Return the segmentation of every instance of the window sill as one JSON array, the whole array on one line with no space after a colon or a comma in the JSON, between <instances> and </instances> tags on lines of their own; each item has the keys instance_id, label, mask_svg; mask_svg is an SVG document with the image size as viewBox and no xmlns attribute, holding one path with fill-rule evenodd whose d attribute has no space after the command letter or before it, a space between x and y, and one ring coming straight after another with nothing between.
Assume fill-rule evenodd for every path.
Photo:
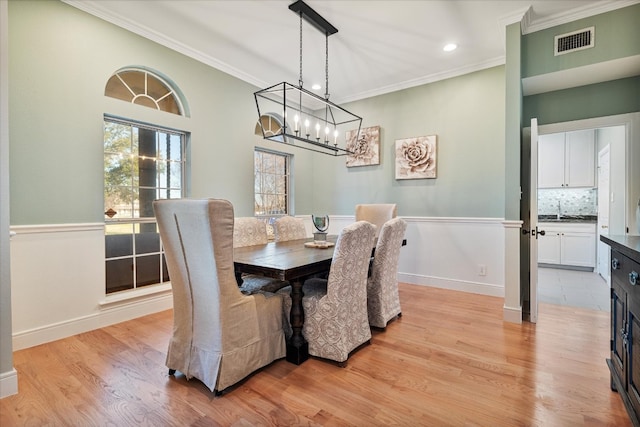
<instances>
[{"instance_id":1,"label":"window sill","mask_svg":"<svg viewBox=\"0 0 640 427\"><path fill-rule=\"evenodd\" d=\"M98 303L101 308L108 308L111 306L124 303L130 303L154 298L166 295L171 293L171 283L162 283L164 284L152 285L139 289L119 292L105 297L106 298Z\"/></svg>"}]
</instances>

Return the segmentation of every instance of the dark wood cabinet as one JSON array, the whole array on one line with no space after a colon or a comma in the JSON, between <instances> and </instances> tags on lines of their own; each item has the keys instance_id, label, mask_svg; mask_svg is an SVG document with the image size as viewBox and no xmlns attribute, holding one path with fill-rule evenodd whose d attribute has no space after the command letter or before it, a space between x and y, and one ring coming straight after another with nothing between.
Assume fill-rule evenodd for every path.
<instances>
[{"instance_id":1,"label":"dark wood cabinet","mask_svg":"<svg viewBox=\"0 0 640 427\"><path fill-rule=\"evenodd\" d=\"M611 246L611 358L607 360L611 375L611 388L619 393L624 403L633 425L640 427L640 276L640 237L630 236L601 236L601 240Z\"/></svg>"}]
</instances>

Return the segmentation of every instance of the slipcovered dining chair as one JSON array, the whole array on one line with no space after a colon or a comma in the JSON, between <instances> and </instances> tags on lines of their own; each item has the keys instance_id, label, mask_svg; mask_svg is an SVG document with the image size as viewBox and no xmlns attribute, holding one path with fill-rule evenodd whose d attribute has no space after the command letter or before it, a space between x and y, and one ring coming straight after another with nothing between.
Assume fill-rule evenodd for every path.
<instances>
[{"instance_id":1,"label":"slipcovered dining chair","mask_svg":"<svg viewBox=\"0 0 640 427\"><path fill-rule=\"evenodd\" d=\"M368 221L376 226L376 237L378 236L384 223L397 216L397 204L358 204L355 208L355 221Z\"/></svg>"},{"instance_id":2,"label":"slipcovered dining chair","mask_svg":"<svg viewBox=\"0 0 640 427\"><path fill-rule=\"evenodd\" d=\"M274 234L276 242L292 240L303 239L309 237L307 234L306 228L302 220L291 216L285 216L277 219L274 223Z\"/></svg>"},{"instance_id":3,"label":"slipcovered dining chair","mask_svg":"<svg viewBox=\"0 0 640 427\"><path fill-rule=\"evenodd\" d=\"M200 380L212 391L220 392L241 380L254 371L285 356L285 344L282 323L282 300L274 295L269 298L264 294L245 296L239 291L234 275L233 252L233 235L234 221L233 206L226 200L200 200L177 199L155 201L153 205L163 244L173 292L173 332L169 344L166 361L170 375L180 370L188 380L194 377Z\"/></svg>"},{"instance_id":4,"label":"slipcovered dining chair","mask_svg":"<svg viewBox=\"0 0 640 427\"><path fill-rule=\"evenodd\" d=\"M268 242L268 237L266 223L257 218L253 217L235 217L233 236L233 248L257 245L266 245ZM240 289L243 293L248 294L261 291L274 292L283 287L288 285L288 282L253 274L245 274L236 278L240 285Z\"/></svg>"},{"instance_id":5,"label":"slipcovered dining chair","mask_svg":"<svg viewBox=\"0 0 640 427\"><path fill-rule=\"evenodd\" d=\"M303 289L304 324L302 332L308 343L309 354L339 362L343 367L350 352L371 339L371 331L369 326L367 310L367 274L374 241L374 226L367 222L362 221L351 224L342 230L337 240L333 256L328 279L311 278L304 282ZM286 287L277 292L283 296L285 315L284 317L286 334L290 336L292 332L287 318L291 308L290 288Z\"/></svg>"},{"instance_id":6,"label":"slipcovered dining chair","mask_svg":"<svg viewBox=\"0 0 640 427\"><path fill-rule=\"evenodd\" d=\"M397 275L400 250L407 226L407 222L400 218L394 218L383 224L377 241L370 275L367 285L367 299L369 324L374 327L385 329L388 322L396 316L401 316L401 309L399 297Z\"/></svg>"}]
</instances>

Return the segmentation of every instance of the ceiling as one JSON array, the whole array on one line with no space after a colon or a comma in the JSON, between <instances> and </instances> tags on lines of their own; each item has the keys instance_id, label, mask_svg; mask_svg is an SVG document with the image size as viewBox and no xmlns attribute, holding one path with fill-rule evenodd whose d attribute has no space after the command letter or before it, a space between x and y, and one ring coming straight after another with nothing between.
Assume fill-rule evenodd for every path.
<instances>
[{"instance_id":1,"label":"ceiling","mask_svg":"<svg viewBox=\"0 0 640 427\"><path fill-rule=\"evenodd\" d=\"M523 20L523 32L528 33L636 3L639 0L571 0L565 1L539 0L523 1L515 0L423 1L306 0L307 4L339 30L328 38L329 62L329 91L333 102L342 103L435 81L502 64L505 58L504 41L504 26ZM288 9L291 0L157 0L63 0L64 2L212 66L261 88L285 81L297 85L300 66L300 20L298 15ZM323 86L317 93L323 94L325 82L325 35L304 21L303 26L303 86L308 89L316 82ZM455 42L459 48L452 52L443 52L443 45Z\"/></svg>"}]
</instances>

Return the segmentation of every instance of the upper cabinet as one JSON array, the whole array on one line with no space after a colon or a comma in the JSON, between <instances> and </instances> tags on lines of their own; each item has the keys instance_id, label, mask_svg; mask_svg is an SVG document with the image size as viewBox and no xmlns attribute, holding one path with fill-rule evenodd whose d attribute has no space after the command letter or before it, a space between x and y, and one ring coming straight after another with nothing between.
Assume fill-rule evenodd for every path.
<instances>
[{"instance_id":1,"label":"upper cabinet","mask_svg":"<svg viewBox=\"0 0 640 427\"><path fill-rule=\"evenodd\" d=\"M556 134L540 135L538 142L539 157L538 162L538 188L591 187L595 187L595 143L594 130L584 130Z\"/></svg>"}]
</instances>

